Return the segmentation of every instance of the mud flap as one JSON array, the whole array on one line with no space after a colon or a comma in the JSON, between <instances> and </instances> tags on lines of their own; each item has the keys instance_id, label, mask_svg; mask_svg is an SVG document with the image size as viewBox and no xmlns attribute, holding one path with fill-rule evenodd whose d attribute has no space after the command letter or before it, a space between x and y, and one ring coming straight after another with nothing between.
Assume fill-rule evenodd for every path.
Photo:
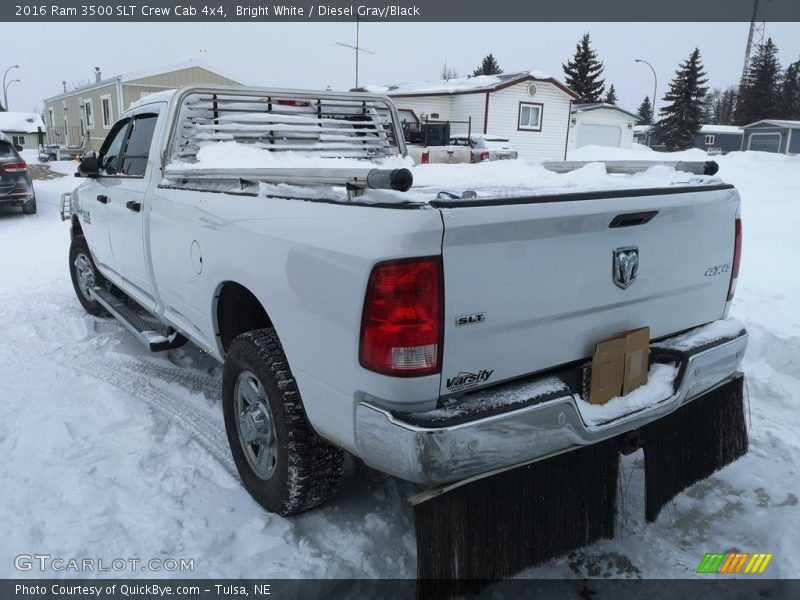
<instances>
[{"instance_id":1,"label":"mud flap","mask_svg":"<svg viewBox=\"0 0 800 600\"><path fill-rule=\"evenodd\" d=\"M444 598L478 590L489 582L513 575L522 570L614 534L619 453L619 440L613 439L535 462L502 470L425 492L412 498L417 542L417 568L420 597Z\"/></svg>"},{"instance_id":2,"label":"mud flap","mask_svg":"<svg viewBox=\"0 0 800 600\"><path fill-rule=\"evenodd\" d=\"M680 492L691 485L705 478L744 455L748 449L748 435L744 415L743 374L737 373L733 378L707 392L680 409L643 427L640 431L644 447L645 463L645 515L648 522L655 521L662 508Z\"/></svg>"}]
</instances>

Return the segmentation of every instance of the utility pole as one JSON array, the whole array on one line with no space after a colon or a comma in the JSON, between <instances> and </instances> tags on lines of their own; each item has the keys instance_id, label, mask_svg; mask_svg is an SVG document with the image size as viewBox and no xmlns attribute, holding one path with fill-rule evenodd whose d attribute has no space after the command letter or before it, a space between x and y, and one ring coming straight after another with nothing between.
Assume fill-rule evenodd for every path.
<instances>
[{"instance_id":1,"label":"utility pole","mask_svg":"<svg viewBox=\"0 0 800 600\"><path fill-rule=\"evenodd\" d=\"M336 45L355 50L355 89L359 89L359 53L362 52L367 54L374 55L375 53L364 49L360 47L360 18L356 16L356 41L355 46L342 42L336 42Z\"/></svg>"},{"instance_id":2,"label":"utility pole","mask_svg":"<svg viewBox=\"0 0 800 600\"><path fill-rule=\"evenodd\" d=\"M10 81L7 87L6 83L6 78L8 74L12 69L19 68L19 65L12 65L5 71L2 84L3 90L4 100L3 105L5 110L8 111L7 90L8 86L15 81L19 81L18 79L11 82Z\"/></svg>"}]
</instances>

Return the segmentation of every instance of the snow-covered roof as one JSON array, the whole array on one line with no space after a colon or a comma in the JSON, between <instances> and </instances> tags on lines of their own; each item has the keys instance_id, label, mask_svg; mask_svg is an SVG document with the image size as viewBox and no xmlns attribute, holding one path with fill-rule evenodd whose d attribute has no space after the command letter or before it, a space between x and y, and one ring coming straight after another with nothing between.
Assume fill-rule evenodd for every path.
<instances>
[{"instance_id":1,"label":"snow-covered roof","mask_svg":"<svg viewBox=\"0 0 800 600\"><path fill-rule=\"evenodd\" d=\"M383 94L391 96L435 95L441 95L490 91L501 89L526 80L550 82L572 97L577 97L567 86L546 73L534 70L494 75L484 75L480 76L395 84L363 86L360 91Z\"/></svg>"},{"instance_id":2,"label":"snow-covered roof","mask_svg":"<svg viewBox=\"0 0 800 600\"><path fill-rule=\"evenodd\" d=\"M640 119L640 116L624 109L616 105L600 102L596 103L590 103L574 104L572 108L572 113L579 114L577 113L588 112L600 109L615 110L633 118L637 121Z\"/></svg>"},{"instance_id":3,"label":"snow-covered roof","mask_svg":"<svg viewBox=\"0 0 800 600\"><path fill-rule=\"evenodd\" d=\"M139 99L132 102L127 110L135 108L142 105L162 101L169 102L178 90L176 89L170 89L152 93L142 97Z\"/></svg>"},{"instance_id":4,"label":"snow-covered roof","mask_svg":"<svg viewBox=\"0 0 800 600\"><path fill-rule=\"evenodd\" d=\"M45 126L40 115L36 113L10 112L0 112L0 131L18 133L36 133L39 128L45 131Z\"/></svg>"},{"instance_id":5,"label":"snow-covered roof","mask_svg":"<svg viewBox=\"0 0 800 600\"><path fill-rule=\"evenodd\" d=\"M744 133L741 128L737 126L725 125L707 124L709 125L702 125L700 131L701 133L706 134L736 134L740 135Z\"/></svg>"},{"instance_id":6,"label":"snow-covered roof","mask_svg":"<svg viewBox=\"0 0 800 600\"><path fill-rule=\"evenodd\" d=\"M634 133L647 133L650 129L650 125L635 125L633 129Z\"/></svg>"},{"instance_id":7,"label":"snow-covered roof","mask_svg":"<svg viewBox=\"0 0 800 600\"><path fill-rule=\"evenodd\" d=\"M743 126L743 128L751 127L760 124L764 123L778 127L795 128L800 128L800 121L796 120L785 120L765 119Z\"/></svg>"},{"instance_id":8,"label":"snow-covered roof","mask_svg":"<svg viewBox=\"0 0 800 600\"><path fill-rule=\"evenodd\" d=\"M75 94L87 92L97 88L108 86L117 82L125 83L141 79L179 70L196 67L201 68L236 82L243 84L247 84L247 82L242 82L238 79L202 61L191 59L191 60L176 64L170 65L148 70L114 76L115 77L106 78L87 86L56 95L45 100L45 102L55 100Z\"/></svg>"}]
</instances>

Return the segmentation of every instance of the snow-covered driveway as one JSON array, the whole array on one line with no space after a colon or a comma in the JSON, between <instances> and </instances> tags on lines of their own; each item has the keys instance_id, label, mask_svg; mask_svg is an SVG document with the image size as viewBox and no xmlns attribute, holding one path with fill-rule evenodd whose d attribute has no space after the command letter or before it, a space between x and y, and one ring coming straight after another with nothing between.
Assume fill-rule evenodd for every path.
<instances>
[{"instance_id":1,"label":"snow-covered driveway","mask_svg":"<svg viewBox=\"0 0 800 600\"><path fill-rule=\"evenodd\" d=\"M193 345L158 356L147 352L114 321L89 317L75 299L67 271L68 230L58 219L58 197L79 182L67 176L35 183L40 213L26 218L16 210L0 210L0 540L0 577L42 575L16 572L12 561L17 554L45 553L59 557L194 558L195 571L183 576L219 577L413 577L415 570L415 545L411 513L404 500L414 488L352 463L340 495L326 507L288 520L264 512L240 486L228 449L218 397L221 368ZM800 157L739 153L720 158L722 177L738 186L743 196L744 253L734 314L747 323L752 338L745 362L751 405L751 451L745 458L679 496L653 525L645 526L643 514L643 471L640 457L627 457L622 464L619 536L527 572L530 577L618 576L635 577L690 577L705 552L762 551L775 553L769 569L771 576L797 577L800 567L800 273ZM121 572L123 576L161 576L165 573ZM68 172L72 165L58 164L54 167Z\"/></svg>"}]
</instances>

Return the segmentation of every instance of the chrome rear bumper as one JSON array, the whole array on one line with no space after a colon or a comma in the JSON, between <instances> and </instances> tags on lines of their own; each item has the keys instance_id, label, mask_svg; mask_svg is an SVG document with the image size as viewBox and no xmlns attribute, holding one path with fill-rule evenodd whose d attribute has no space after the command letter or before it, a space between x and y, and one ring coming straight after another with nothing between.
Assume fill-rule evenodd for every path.
<instances>
[{"instance_id":1,"label":"chrome rear bumper","mask_svg":"<svg viewBox=\"0 0 800 600\"><path fill-rule=\"evenodd\" d=\"M588 426L582 418L575 397L565 388L563 393L523 408L442 427L426 427L404 421L402 416L366 402L359 403L356 410L356 438L359 455L367 465L409 481L433 485L453 482L517 464L536 460L581 446L589 445L634 430L670 413L732 377L736 373L745 353L748 337L743 329L739 335L709 344L696 351L685 352L677 377L673 395L650 407L597 426Z\"/></svg>"}]
</instances>

